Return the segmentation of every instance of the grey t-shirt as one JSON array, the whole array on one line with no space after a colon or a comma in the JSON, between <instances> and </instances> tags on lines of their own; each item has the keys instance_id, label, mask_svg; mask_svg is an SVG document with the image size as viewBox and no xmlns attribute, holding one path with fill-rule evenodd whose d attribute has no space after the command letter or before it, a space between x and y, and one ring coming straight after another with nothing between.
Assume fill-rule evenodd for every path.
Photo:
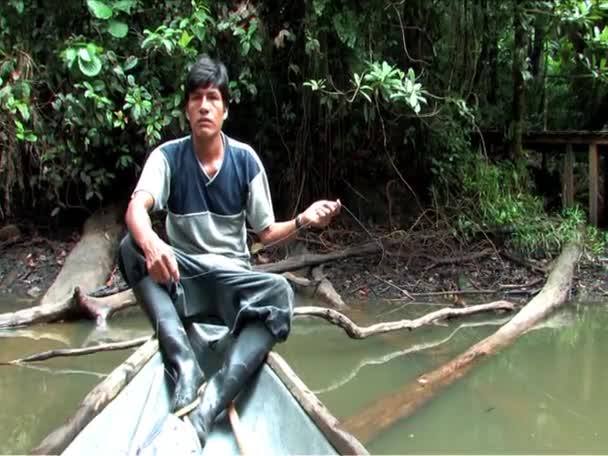
<instances>
[{"instance_id":1,"label":"grey t-shirt","mask_svg":"<svg viewBox=\"0 0 608 456\"><path fill-rule=\"evenodd\" d=\"M194 255L213 253L231 258L248 268L250 255L246 243L246 220L257 234L272 224L275 220L266 172L258 156L251 147L222 134L224 145L224 157L220 168L212 178L205 173L195 154L190 136L164 143L153 151L146 162L134 193L140 191L148 192L154 198L154 210L167 210L166 229L171 244L187 254Z\"/></svg>"}]
</instances>

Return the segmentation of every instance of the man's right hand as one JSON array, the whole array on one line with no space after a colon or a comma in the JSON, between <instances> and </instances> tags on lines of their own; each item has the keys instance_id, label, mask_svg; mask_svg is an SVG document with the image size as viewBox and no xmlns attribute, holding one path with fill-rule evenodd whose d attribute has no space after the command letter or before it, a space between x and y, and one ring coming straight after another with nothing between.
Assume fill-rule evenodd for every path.
<instances>
[{"instance_id":1,"label":"man's right hand","mask_svg":"<svg viewBox=\"0 0 608 456\"><path fill-rule=\"evenodd\" d=\"M142 243L141 247L145 257L147 270L152 279L158 283L165 284L173 281L177 282L180 280L179 271L174 253L171 247L156 235L154 235L148 240Z\"/></svg>"},{"instance_id":2,"label":"man's right hand","mask_svg":"<svg viewBox=\"0 0 608 456\"><path fill-rule=\"evenodd\" d=\"M158 283L165 284L171 281L179 281L179 272L174 252L171 247L158 237L158 235L153 231L148 212L154 205L153 197L147 191L136 191L129 204L125 217L126 224L135 241L141 249L145 257L147 270L152 279Z\"/></svg>"}]
</instances>

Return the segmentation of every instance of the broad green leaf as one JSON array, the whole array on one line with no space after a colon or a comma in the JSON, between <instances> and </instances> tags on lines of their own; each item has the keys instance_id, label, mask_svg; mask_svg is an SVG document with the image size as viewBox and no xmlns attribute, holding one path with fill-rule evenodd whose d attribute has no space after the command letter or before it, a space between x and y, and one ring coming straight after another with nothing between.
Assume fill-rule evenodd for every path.
<instances>
[{"instance_id":1,"label":"broad green leaf","mask_svg":"<svg viewBox=\"0 0 608 456\"><path fill-rule=\"evenodd\" d=\"M123 12L130 15L131 13L131 9L135 6L136 2L135 0L121 0L114 2L113 7L114 10L122 11Z\"/></svg>"},{"instance_id":2,"label":"broad green leaf","mask_svg":"<svg viewBox=\"0 0 608 456\"><path fill-rule=\"evenodd\" d=\"M79 61L81 60L86 62L90 62L91 60L91 56L89 53L88 49L84 48L80 48L78 51L78 55Z\"/></svg>"},{"instance_id":3,"label":"broad green leaf","mask_svg":"<svg viewBox=\"0 0 608 456\"><path fill-rule=\"evenodd\" d=\"M81 72L85 75L89 77L93 77L99 74L101 70L102 64L100 59L96 56L92 56L89 61L85 61L79 57L78 62L79 68Z\"/></svg>"},{"instance_id":4,"label":"broad green leaf","mask_svg":"<svg viewBox=\"0 0 608 456\"><path fill-rule=\"evenodd\" d=\"M108 23L108 32L113 36L118 39L123 38L127 35L128 31L128 26L125 22L114 20L110 20Z\"/></svg>"},{"instance_id":5,"label":"broad green leaf","mask_svg":"<svg viewBox=\"0 0 608 456\"><path fill-rule=\"evenodd\" d=\"M77 54L76 55L76 50L73 48L69 48L65 50L64 56L69 66L71 66L75 59Z\"/></svg>"},{"instance_id":6,"label":"broad green leaf","mask_svg":"<svg viewBox=\"0 0 608 456\"><path fill-rule=\"evenodd\" d=\"M89 9L94 16L99 19L106 20L112 17L113 13L112 8L104 2L100 0L87 0L87 5Z\"/></svg>"},{"instance_id":7,"label":"broad green leaf","mask_svg":"<svg viewBox=\"0 0 608 456\"><path fill-rule=\"evenodd\" d=\"M414 107L418 106L418 111L419 109L419 108L417 100L417 96L416 92L412 92L409 98L409 102L410 106ZM417 110L416 112L418 112Z\"/></svg>"},{"instance_id":8,"label":"broad green leaf","mask_svg":"<svg viewBox=\"0 0 608 456\"><path fill-rule=\"evenodd\" d=\"M22 117L25 121L28 121L30 117L30 113L28 108L27 105L23 104L18 104L17 107Z\"/></svg>"},{"instance_id":9,"label":"broad green leaf","mask_svg":"<svg viewBox=\"0 0 608 456\"><path fill-rule=\"evenodd\" d=\"M103 51L103 49L99 46L94 43L90 42L92 43L87 43L86 47L89 52L90 55L93 56Z\"/></svg>"},{"instance_id":10,"label":"broad green leaf","mask_svg":"<svg viewBox=\"0 0 608 456\"><path fill-rule=\"evenodd\" d=\"M24 11L24 4L23 0L12 0L11 2L12 6L16 9L19 14L22 14Z\"/></svg>"},{"instance_id":11,"label":"broad green leaf","mask_svg":"<svg viewBox=\"0 0 608 456\"><path fill-rule=\"evenodd\" d=\"M186 48L191 41L194 37L194 36L190 34L185 30L183 30L178 43L180 47L185 48Z\"/></svg>"},{"instance_id":12,"label":"broad green leaf","mask_svg":"<svg viewBox=\"0 0 608 456\"><path fill-rule=\"evenodd\" d=\"M129 56L126 60L126 61L123 68L124 68L124 71L128 71L134 68L138 63L138 58L137 58L133 56Z\"/></svg>"}]
</instances>

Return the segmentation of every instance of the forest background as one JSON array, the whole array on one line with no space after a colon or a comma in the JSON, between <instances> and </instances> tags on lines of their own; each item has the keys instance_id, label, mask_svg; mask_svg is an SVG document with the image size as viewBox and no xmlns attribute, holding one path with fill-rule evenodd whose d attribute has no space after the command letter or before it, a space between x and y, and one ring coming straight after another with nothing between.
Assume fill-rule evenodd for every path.
<instances>
[{"instance_id":1,"label":"forest background","mask_svg":"<svg viewBox=\"0 0 608 456\"><path fill-rule=\"evenodd\" d=\"M163 141L188 133L183 108L183 81L189 66L201 52L221 59L228 65L232 101L225 131L258 150L269 172L277 213L288 218L318 197L340 198L360 222L394 229L445 228L456 238L465 240L483 233L499 233L510 246L526 254L556 252L586 218L586 163L577 164L577 206L561 210L560 154L546 155L541 165L537 156L522 148L522 133L533 130L602 130L608 118L608 1L440 0L385 1L309 0L294 1L8 0L0 4L0 221L23 219L53 227L81 220L99 207L128 198L147 153ZM592 227L587 231L591 250L603 252L608 236ZM483 139L482 131L497 131L503 142L489 146Z\"/></svg>"}]
</instances>

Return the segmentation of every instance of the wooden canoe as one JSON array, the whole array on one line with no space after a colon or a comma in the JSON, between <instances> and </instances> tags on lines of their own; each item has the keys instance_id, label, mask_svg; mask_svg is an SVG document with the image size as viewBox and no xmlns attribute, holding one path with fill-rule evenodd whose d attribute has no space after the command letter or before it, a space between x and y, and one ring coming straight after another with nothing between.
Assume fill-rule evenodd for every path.
<instances>
[{"instance_id":1,"label":"wooden canoe","mask_svg":"<svg viewBox=\"0 0 608 456\"><path fill-rule=\"evenodd\" d=\"M139 349L124 363L113 372L84 399L75 416L44 440L33 452L39 454L62 454L66 455L97 454L129 455L136 454L143 441L150 438L170 413L170 395L165 376L162 360L154 339ZM240 422L240 436L251 453L268 455L301 454L367 454L366 450L356 438L342 429L338 421L294 373L284 359L272 351L265 363L235 402ZM232 339L224 326L194 324L187 331L207 376L219 368L223 353L230 347ZM219 417L202 452L203 455L241 454L227 415L223 413ZM176 434L176 449L183 436Z\"/></svg>"}]
</instances>

